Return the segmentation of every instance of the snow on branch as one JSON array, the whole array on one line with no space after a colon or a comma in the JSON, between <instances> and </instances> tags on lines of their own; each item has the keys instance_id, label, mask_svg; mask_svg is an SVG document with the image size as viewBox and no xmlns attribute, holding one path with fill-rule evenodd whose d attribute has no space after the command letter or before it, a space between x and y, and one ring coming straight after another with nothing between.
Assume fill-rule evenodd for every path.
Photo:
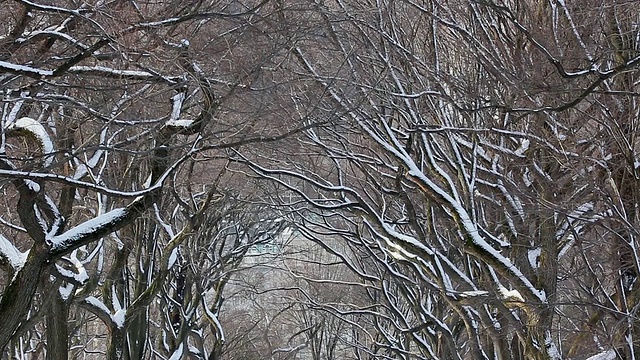
<instances>
[{"instance_id":1,"label":"snow on branch","mask_svg":"<svg viewBox=\"0 0 640 360\"><path fill-rule=\"evenodd\" d=\"M517 303L524 303L525 301L521 294L516 290L509 290L503 286L499 286L498 291L499 294L501 299L506 302Z\"/></svg>"},{"instance_id":2,"label":"snow on branch","mask_svg":"<svg viewBox=\"0 0 640 360\"><path fill-rule=\"evenodd\" d=\"M14 170L10 170L0 169L0 176L4 176L14 178L32 180L41 180L54 182L86 189L90 189L102 194L123 198L135 198L149 194L149 193L157 190L161 185L161 183L154 184L148 188L136 191L120 191L96 184L78 180L71 177L56 174L52 174L37 172L29 172ZM33 181L27 185L32 188Z\"/></svg>"},{"instance_id":3,"label":"snow on branch","mask_svg":"<svg viewBox=\"0 0 640 360\"><path fill-rule=\"evenodd\" d=\"M170 360L178 360L182 358L183 354L183 343L180 343L169 359Z\"/></svg>"},{"instance_id":4,"label":"snow on branch","mask_svg":"<svg viewBox=\"0 0 640 360\"><path fill-rule=\"evenodd\" d=\"M454 186L449 186L448 191L427 176L394 137L390 143L382 138L368 125L361 118L356 118L359 122L362 129L368 133L370 137L389 153L398 159L408 170L406 174L408 180L412 182L431 197L437 199L458 223L461 231L467 238L469 253L476 256L497 267L501 271L515 280L521 289L542 303L546 302L546 294L535 287L532 283L511 260L493 248L479 232L478 227L460 201L460 197Z\"/></svg>"},{"instance_id":5,"label":"snow on branch","mask_svg":"<svg viewBox=\"0 0 640 360\"><path fill-rule=\"evenodd\" d=\"M17 1L23 4L23 5L37 10L49 12L68 14L76 16L82 16L82 10L77 10L66 8L56 6L46 5L41 4L26 0L19 0Z\"/></svg>"},{"instance_id":6,"label":"snow on branch","mask_svg":"<svg viewBox=\"0 0 640 360\"><path fill-rule=\"evenodd\" d=\"M203 12L195 12L183 16L175 17L149 22L142 22L131 26L121 31L123 33L127 33L135 31L139 29L163 27L174 26L181 23L189 21L206 19L217 18L231 18L251 14L255 12L268 3L268 0L263 0L252 7L239 12L233 13L215 12L211 11Z\"/></svg>"},{"instance_id":7,"label":"snow on branch","mask_svg":"<svg viewBox=\"0 0 640 360\"><path fill-rule=\"evenodd\" d=\"M93 296L88 297L80 304L91 311L95 315L103 321L107 326L111 327L124 328L126 308L116 307L114 314L112 313L102 301L97 298Z\"/></svg>"},{"instance_id":8,"label":"snow on branch","mask_svg":"<svg viewBox=\"0 0 640 360\"><path fill-rule=\"evenodd\" d=\"M602 352L592 356L584 360L613 360L617 358L617 355L615 350L608 350L603 352Z\"/></svg>"},{"instance_id":9,"label":"snow on branch","mask_svg":"<svg viewBox=\"0 0 640 360\"><path fill-rule=\"evenodd\" d=\"M75 243L81 242L86 238L98 236L103 233L109 233L113 227L130 215L131 210L124 208L118 208L92 219L86 221L74 227L60 235L48 237L47 239L51 246L51 252L56 253L64 251L65 249L72 248Z\"/></svg>"},{"instance_id":10,"label":"snow on branch","mask_svg":"<svg viewBox=\"0 0 640 360\"><path fill-rule=\"evenodd\" d=\"M195 122L192 120L180 119L180 116L184 101L186 97L186 92L182 91L172 97L172 113L169 120L166 122L166 126L176 128L188 128Z\"/></svg>"},{"instance_id":11,"label":"snow on branch","mask_svg":"<svg viewBox=\"0 0 640 360\"><path fill-rule=\"evenodd\" d=\"M26 34L21 38L16 41L22 43L44 39L54 38L64 40L72 44L77 48L85 51L88 47L68 34L60 31L45 29L47 30L39 30Z\"/></svg>"},{"instance_id":12,"label":"snow on branch","mask_svg":"<svg viewBox=\"0 0 640 360\"><path fill-rule=\"evenodd\" d=\"M6 72L13 73L19 75L25 75L30 77L39 78L53 76L53 71L51 70L40 69L28 66L15 64L3 61L0 61L0 72Z\"/></svg>"},{"instance_id":13,"label":"snow on branch","mask_svg":"<svg viewBox=\"0 0 640 360\"><path fill-rule=\"evenodd\" d=\"M140 80L161 82L174 83L181 79L178 77L165 77L148 71L130 70L123 70L99 66L74 66L68 69L68 73L87 75L111 78L136 80Z\"/></svg>"},{"instance_id":14,"label":"snow on branch","mask_svg":"<svg viewBox=\"0 0 640 360\"><path fill-rule=\"evenodd\" d=\"M376 127L353 111L352 106L345 100L319 75L300 49L295 47L294 54L305 68L328 93L336 104L344 109L346 113L359 124L359 128L385 151L399 161L407 169L406 178L413 183L422 191L430 197L436 200L456 222L459 226L461 232L467 239L467 252L494 266L505 275L514 280L515 284L528 297L533 298L542 303L547 301L544 291L537 289L512 261L491 246L484 237L480 235L479 228L461 202L460 196L448 175L437 166L437 162L431 161L434 171L447 180L447 188L443 187L426 175L405 149L402 143L393 135L386 123L383 124L388 138L381 135ZM401 237L397 239L406 242L409 238Z\"/></svg>"},{"instance_id":15,"label":"snow on branch","mask_svg":"<svg viewBox=\"0 0 640 360\"><path fill-rule=\"evenodd\" d=\"M0 263L6 264L11 267L11 271L14 273L21 269L24 264L25 264L28 252L23 253L18 250L16 246L7 239L4 236L0 235Z\"/></svg>"},{"instance_id":16,"label":"snow on branch","mask_svg":"<svg viewBox=\"0 0 640 360\"><path fill-rule=\"evenodd\" d=\"M384 148L388 152L397 158L408 170L406 175L408 180L412 182L424 192L439 201L445 209L447 209L459 225L462 233L467 237L470 253L497 267L500 271L516 280L522 290L542 303L546 302L546 294L535 287L532 283L511 260L496 250L480 235L478 227L460 201L460 197L454 187L449 185L449 192L439 185L426 175L397 141L388 142L379 136L366 124L361 119L357 118L361 125L361 128L367 132L371 138Z\"/></svg>"},{"instance_id":17,"label":"snow on branch","mask_svg":"<svg viewBox=\"0 0 640 360\"><path fill-rule=\"evenodd\" d=\"M89 276L83 264L76 258L75 255L65 260L74 266L72 270L65 268L58 264L55 264L56 270L60 275L68 281L79 285L83 285L89 280Z\"/></svg>"},{"instance_id":18,"label":"snow on branch","mask_svg":"<svg viewBox=\"0 0 640 360\"><path fill-rule=\"evenodd\" d=\"M22 135L34 139L40 147L45 158L45 166L49 166L54 159L50 156L54 151L54 147L50 137L42 124L34 119L27 117L23 117L6 126L9 134Z\"/></svg>"}]
</instances>

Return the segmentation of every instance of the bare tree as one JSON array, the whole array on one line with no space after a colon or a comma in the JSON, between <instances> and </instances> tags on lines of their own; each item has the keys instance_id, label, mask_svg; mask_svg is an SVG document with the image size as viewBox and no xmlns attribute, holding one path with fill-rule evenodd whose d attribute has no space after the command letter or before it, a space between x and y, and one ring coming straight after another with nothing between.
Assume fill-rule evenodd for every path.
<instances>
[{"instance_id":1,"label":"bare tree","mask_svg":"<svg viewBox=\"0 0 640 360\"><path fill-rule=\"evenodd\" d=\"M556 359L602 353L631 359L637 354L636 295L637 274L636 215L636 105L635 79L640 58L637 49L637 17L627 4L616 2L583 2L405 1L368 3L363 1L300 5L315 31L297 42L286 65L305 76L304 86L292 87L293 101L299 105L292 119L303 122L311 106L326 125L311 129L298 137L300 154L278 162L248 153L236 157L259 175L291 191L277 199L312 227L324 229L314 240L323 244L325 235L339 236L368 257L366 263L346 254L344 262L374 289L371 302L386 304L373 314L378 333L374 338L390 352L371 356L409 358L445 358ZM577 332L590 336L589 346Z\"/></svg>"},{"instance_id":2,"label":"bare tree","mask_svg":"<svg viewBox=\"0 0 640 360\"><path fill-rule=\"evenodd\" d=\"M192 316L178 313L185 310L213 306L203 297L224 284L224 272L217 281L185 278L186 259L179 250L199 231L232 215L219 212L236 206L213 210L229 187L206 184L225 170L225 149L285 137L291 129L270 129L259 122L258 107L235 111L242 106L242 93L258 98L261 92L253 86L263 66L267 67L282 43L266 41L272 37L256 27L251 21L267 2L103 2L59 2L55 5L16 0L0 9L4 20L0 42L0 82L2 86L2 153L0 171L4 191L0 259L4 274L0 304L0 348L4 353L42 355L52 359L67 359L72 345L78 355L96 352L103 358L138 358L156 350L149 337L151 317L170 313L186 319L169 323L186 329L166 351L175 354L193 329ZM220 258L207 265L213 267L238 261L250 242L259 239L238 228L235 246L215 242ZM164 302L158 312L150 306L157 298ZM266 222L256 227L273 228L273 224Z\"/></svg>"},{"instance_id":3,"label":"bare tree","mask_svg":"<svg viewBox=\"0 0 640 360\"><path fill-rule=\"evenodd\" d=\"M95 352L106 358L179 357L212 358L262 356L293 358L307 352L316 358L341 356L357 358L536 359L582 358L595 354L632 360L638 353L638 263L636 237L639 220L637 147L638 19L633 4L616 1L360 1L152 2L126 1L47 4L18 0L1 8L0 81L2 87L1 206L0 264L3 272L0 306L0 347L4 352L60 359ZM241 313L223 301L232 274L243 267L247 250L281 230L284 223L294 223L302 236L321 247L328 257L285 273L290 288L277 283L275 295L252 302L267 319L237 326L220 312ZM233 338L256 347L233 353L222 326L230 326ZM245 187L231 184L243 175L250 180ZM326 296L327 292L354 293L353 297Z\"/></svg>"}]
</instances>

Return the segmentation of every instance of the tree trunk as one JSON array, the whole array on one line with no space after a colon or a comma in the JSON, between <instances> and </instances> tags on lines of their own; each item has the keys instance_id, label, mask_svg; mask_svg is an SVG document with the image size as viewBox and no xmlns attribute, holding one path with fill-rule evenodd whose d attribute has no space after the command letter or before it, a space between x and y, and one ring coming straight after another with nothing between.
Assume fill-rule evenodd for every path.
<instances>
[{"instance_id":1,"label":"tree trunk","mask_svg":"<svg viewBox=\"0 0 640 360\"><path fill-rule=\"evenodd\" d=\"M68 359L68 346L69 342L68 337L68 322L69 304L62 298L60 293L57 290L50 302L49 309L46 315L46 320L47 356L47 360L64 360Z\"/></svg>"},{"instance_id":2,"label":"tree trunk","mask_svg":"<svg viewBox=\"0 0 640 360\"><path fill-rule=\"evenodd\" d=\"M44 268L47 258L47 249L42 246L34 246L31 250L24 266L17 273L14 280L5 288L0 304L0 353L3 352L21 323L26 320L29 309L39 283L39 279Z\"/></svg>"},{"instance_id":3,"label":"tree trunk","mask_svg":"<svg viewBox=\"0 0 640 360\"><path fill-rule=\"evenodd\" d=\"M110 331L109 341L107 347L106 360L122 360L124 352L124 346L125 332L123 328L118 328L117 326L113 326Z\"/></svg>"},{"instance_id":4,"label":"tree trunk","mask_svg":"<svg viewBox=\"0 0 640 360\"><path fill-rule=\"evenodd\" d=\"M144 358L144 353L148 332L148 320L147 311L141 311L132 318L128 320L126 344L126 350L124 358L134 360Z\"/></svg>"}]
</instances>

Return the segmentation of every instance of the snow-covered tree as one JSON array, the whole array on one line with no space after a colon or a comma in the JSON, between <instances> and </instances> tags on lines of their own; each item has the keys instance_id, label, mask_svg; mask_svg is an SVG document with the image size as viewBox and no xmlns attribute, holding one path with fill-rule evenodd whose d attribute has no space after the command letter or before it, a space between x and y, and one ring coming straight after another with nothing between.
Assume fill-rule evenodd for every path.
<instances>
[{"instance_id":1,"label":"snow-covered tree","mask_svg":"<svg viewBox=\"0 0 640 360\"><path fill-rule=\"evenodd\" d=\"M252 24L253 17L262 10L267 2L118 1L44 2L22 0L4 4L1 9L0 42L1 126L0 173L3 196L1 217L0 262L3 272L0 303L0 350L6 354L59 359L96 352L109 359L141 358L157 350L149 338L150 328L163 326L161 318L173 310L185 325L186 335L197 330L191 322L194 313L184 313L197 308L200 314L211 306L204 297L222 288L224 277L191 279L191 294L180 294L183 263L190 242L214 248L218 257L205 265L212 268L235 262L258 236L246 235L251 219L224 212L251 201L250 196L235 196L230 179L215 183L225 172L226 150L253 143L276 140L287 135L287 128L264 126L259 114L264 105L247 105L242 102L264 93L251 87L282 44ZM237 242L222 249L220 237L230 233L219 221L242 221L235 230ZM171 347L156 347L174 359L191 350L182 337ZM274 229L273 221L263 221L251 229L256 232ZM193 301L193 307L180 308L175 296ZM219 199L234 193L222 208Z\"/></svg>"},{"instance_id":2,"label":"snow-covered tree","mask_svg":"<svg viewBox=\"0 0 640 360\"><path fill-rule=\"evenodd\" d=\"M639 352L637 230L639 226L638 121L639 18L633 2L607 1L452 0L350 1L39 1L15 0L0 7L0 121L0 206L0 348L5 356L60 359L95 354L108 358L240 358L254 355L285 359L308 353L317 358L485 359L636 358ZM253 304L265 321L249 318L223 298L233 277L257 283L259 272L244 271L246 252L285 228L295 223L296 234L316 244L323 255L313 260L292 254L277 259L282 282L254 298Z\"/></svg>"},{"instance_id":3,"label":"snow-covered tree","mask_svg":"<svg viewBox=\"0 0 640 360\"><path fill-rule=\"evenodd\" d=\"M638 262L636 238L638 221L637 137L638 19L630 4L617 2L459 1L398 1L318 3L302 12L310 20L301 25L284 13L281 19L295 32L308 34L297 42L285 66L306 78L292 93L298 108L291 118L299 122L312 116L324 124L298 136L299 154L279 161L249 153L236 157L256 173L290 191L278 198L317 243L327 236L343 238L355 250L343 255L344 263L371 288L372 317L377 329L369 338L378 344L371 356L405 358L543 359L578 358L604 351L628 360L638 355L637 306Z\"/></svg>"}]
</instances>

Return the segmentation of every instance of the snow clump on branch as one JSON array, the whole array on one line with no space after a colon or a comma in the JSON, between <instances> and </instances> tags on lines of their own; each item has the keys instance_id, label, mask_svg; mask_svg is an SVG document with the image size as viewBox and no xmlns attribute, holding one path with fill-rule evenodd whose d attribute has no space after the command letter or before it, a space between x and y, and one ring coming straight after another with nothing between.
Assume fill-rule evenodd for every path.
<instances>
[{"instance_id":1,"label":"snow clump on branch","mask_svg":"<svg viewBox=\"0 0 640 360\"><path fill-rule=\"evenodd\" d=\"M45 166L49 166L54 159L50 156L46 156L51 154L54 152L53 142L42 124L34 119L27 117L23 117L8 125L6 129L9 133L30 137L38 142L39 145L45 158Z\"/></svg>"}]
</instances>

